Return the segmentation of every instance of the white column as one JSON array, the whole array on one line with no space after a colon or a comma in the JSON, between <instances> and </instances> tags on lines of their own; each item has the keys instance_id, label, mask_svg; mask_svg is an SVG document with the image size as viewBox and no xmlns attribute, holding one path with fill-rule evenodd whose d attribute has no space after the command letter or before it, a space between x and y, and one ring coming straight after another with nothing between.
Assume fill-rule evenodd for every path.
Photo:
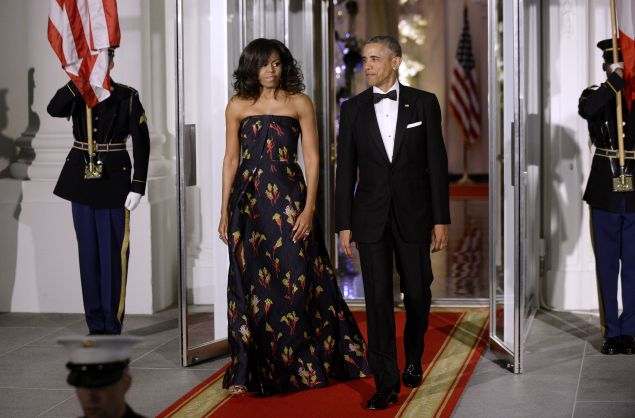
<instances>
[{"instance_id":1,"label":"white column","mask_svg":"<svg viewBox=\"0 0 635 418\"><path fill-rule=\"evenodd\" d=\"M545 63L545 96L549 102L545 114L545 153L544 157L545 189L545 235L547 244L546 275L543 285L543 303L548 307L567 310L597 309L598 303L594 258L590 234L589 207L582 199L589 173L592 157L589 147L587 124L577 113L578 101L583 89L593 84L599 84L607 77L601 72L602 55L595 45L600 40L611 36L609 2L594 0L586 2L574 2L559 0L551 0L547 6L548 13L545 17L550 36L543 52Z\"/></svg>"},{"instance_id":2,"label":"white column","mask_svg":"<svg viewBox=\"0 0 635 418\"><path fill-rule=\"evenodd\" d=\"M186 2L184 10L184 91L185 123L196 125L196 185L186 187L186 228L188 268L187 286L191 296L189 302L199 305L213 305L214 315L214 339L224 338L227 332L226 307L226 294L228 266L227 247L218 239L217 228L219 222L222 190L222 163L225 150L225 123L224 112L228 99L229 73L227 59L227 14L226 3L211 0L206 2Z\"/></svg>"},{"instance_id":3,"label":"white column","mask_svg":"<svg viewBox=\"0 0 635 418\"><path fill-rule=\"evenodd\" d=\"M22 158L11 166L11 174L19 180L0 180L0 228L11 233L0 247L5 253L0 260L10 268L0 268L0 311L59 312L83 312L79 280L78 256L69 203L54 196L52 192L63 163L72 143L71 123L65 119L48 117L46 106L56 90L68 81L55 55L46 41L46 27L48 7L43 7L41 0L10 2L7 14L23 18L23 44L19 49L7 41L2 41L2 54L9 63L14 57L23 64L12 71L26 71L34 67L33 115L28 116L28 124L19 141L22 148ZM174 31L166 12L169 8L166 1L131 0L118 3L122 38L112 76L115 81L135 87L139 92L148 117L151 141L151 154L146 193L139 206L131 215L131 252L129 268L126 312L131 313L149 313L173 304L176 300L177 259L175 183L171 160L166 159L173 147L173 135L168 130L168 120L175 118L167 109L168 90L173 84L166 78L166 64L173 65L173 56L167 56L167 45L173 42ZM26 84L11 91L26 95Z\"/></svg>"},{"instance_id":4,"label":"white column","mask_svg":"<svg viewBox=\"0 0 635 418\"><path fill-rule=\"evenodd\" d=\"M14 178L39 180L52 182L56 179L69 148L72 143L72 134L68 123L65 119L53 118L49 117L46 110L48 102L58 88L62 87L69 79L61 69L58 59L52 51L47 41L47 29L48 7L43 7L41 2L33 0L27 0L23 5L11 4L15 7L24 7L26 12L26 19L34 24L29 25L32 29L26 32L23 39L27 53L24 71L28 68L32 73L31 77L34 84L33 97L29 97L28 101L32 104L27 127L15 144L21 148L18 161L14 162L11 167L11 173ZM7 50L5 56L11 56L11 51ZM35 25L34 22L43 22Z\"/></svg>"},{"instance_id":5,"label":"white column","mask_svg":"<svg viewBox=\"0 0 635 418\"><path fill-rule=\"evenodd\" d=\"M174 62L174 55L169 55L167 46L173 44L174 30L168 15L172 1L162 0L136 0L117 3L122 34L121 45L116 54L112 76L114 80L131 86L138 90L148 119L151 147L145 198L131 215L131 248L128 285L127 308L130 313L150 313L164 308L176 302L178 270L176 196L176 184L174 174L174 162L166 159L174 145L174 134L168 131L168 122L176 116L168 111L168 98L171 93L167 70Z\"/></svg>"},{"instance_id":6,"label":"white column","mask_svg":"<svg viewBox=\"0 0 635 418\"><path fill-rule=\"evenodd\" d=\"M0 270L3 297L0 311L63 312L83 312L79 280L77 250L69 206L66 202L53 196L52 190L72 140L70 124L64 119L50 118L46 111L46 106L56 90L68 81L46 39L48 7L42 7L41 1L29 0L24 2L12 2L7 14L24 19L18 23L28 28L19 37L23 44L18 48L10 42L2 42L2 54L8 62L14 57L20 60L20 65L12 71L26 74L31 71L32 86L28 87L28 77L24 85L12 86L14 94L23 96L29 109L25 127L16 142L21 148L18 160L11 165L10 171L15 180L7 179L0 183L0 208L2 229L8 228L12 232L2 246L12 247L10 263L11 268ZM29 92L32 88L32 98Z\"/></svg>"},{"instance_id":7,"label":"white column","mask_svg":"<svg viewBox=\"0 0 635 418\"><path fill-rule=\"evenodd\" d=\"M222 197L222 165L225 148L225 125L224 110L228 100L228 86L232 81L229 77L228 65L227 10L227 2L216 2L210 0L210 4L214 4L210 18L211 29L210 42L213 46L214 53L209 56L210 68L214 69L211 84L210 118L212 130L210 141L210 157L212 161L211 186L211 227L210 234L214 237L212 244L214 256L213 278L214 282L214 321L215 339L227 338L227 291L227 279L228 265L227 248L220 240L216 239L216 227L220 219L220 209Z\"/></svg>"}]
</instances>

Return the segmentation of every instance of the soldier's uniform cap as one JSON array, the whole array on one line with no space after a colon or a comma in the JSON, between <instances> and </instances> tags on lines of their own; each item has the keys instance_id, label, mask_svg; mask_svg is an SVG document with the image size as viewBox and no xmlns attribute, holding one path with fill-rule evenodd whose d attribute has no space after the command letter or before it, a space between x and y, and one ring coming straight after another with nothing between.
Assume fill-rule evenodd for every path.
<instances>
[{"instance_id":1,"label":"soldier's uniform cap","mask_svg":"<svg viewBox=\"0 0 635 418\"><path fill-rule=\"evenodd\" d=\"M602 40L597 43L597 47L602 51L603 59L607 62L613 63L613 51L612 38ZM618 60L623 61L621 51L618 40Z\"/></svg>"},{"instance_id":2,"label":"soldier's uniform cap","mask_svg":"<svg viewBox=\"0 0 635 418\"><path fill-rule=\"evenodd\" d=\"M136 336L105 335L84 337L78 336L61 337L56 341L67 349L69 360L66 366L70 371L66 381L71 385L78 387L95 388L109 385L115 383L122 377L123 373L129 362L131 347L144 339Z\"/></svg>"}]
</instances>

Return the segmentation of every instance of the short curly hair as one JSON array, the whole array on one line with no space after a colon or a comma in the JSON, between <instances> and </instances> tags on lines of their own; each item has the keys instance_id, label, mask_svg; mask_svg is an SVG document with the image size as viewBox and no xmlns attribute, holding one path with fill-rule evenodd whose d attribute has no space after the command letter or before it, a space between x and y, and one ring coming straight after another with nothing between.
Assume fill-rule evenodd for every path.
<instances>
[{"instance_id":1,"label":"short curly hair","mask_svg":"<svg viewBox=\"0 0 635 418\"><path fill-rule=\"evenodd\" d=\"M377 43L381 44L390 50L394 55L398 57L402 57L402 50L400 45L398 41L394 37L387 35L379 35L369 38L366 42L366 44Z\"/></svg>"},{"instance_id":2,"label":"short curly hair","mask_svg":"<svg viewBox=\"0 0 635 418\"><path fill-rule=\"evenodd\" d=\"M278 88L292 94L298 93L304 91L305 87L301 70L297 62L287 47L281 42L275 39L258 38L252 41L244 48L239 59L239 63L237 68L233 74L234 81L233 86L236 95L241 98L257 100L261 93L261 86L259 80L259 74L260 68L266 65L272 53L276 50L279 54L282 65L282 72L280 82Z\"/></svg>"}]
</instances>

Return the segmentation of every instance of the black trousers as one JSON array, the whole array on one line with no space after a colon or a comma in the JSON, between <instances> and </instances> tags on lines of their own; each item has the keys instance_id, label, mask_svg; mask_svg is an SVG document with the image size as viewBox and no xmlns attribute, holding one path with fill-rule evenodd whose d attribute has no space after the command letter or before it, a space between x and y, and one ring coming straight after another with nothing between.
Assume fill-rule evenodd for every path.
<instances>
[{"instance_id":1,"label":"black trousers","mask_svg":"<svg viewBox=\"0 0 635 418\"><path fill-rule=\"evenodd\" d=\"M368 358L378 392L387 393L391 388L400 389L400 376L397 360L392 278L393 278L393 259L396 260L397 271L400 277L406 312L406 322L404 332L404 341L406 364L421 365L424 346L424 335L428 327L428 318L431 301L430 285L433 279L430 258L430 242L431 232L426 231L422 242L405 242L400 233L393 211L391 209L383 235L378 242L368 243L357 243L359 252L364 286L368 333Z\"/></svg>"}]
</instances>

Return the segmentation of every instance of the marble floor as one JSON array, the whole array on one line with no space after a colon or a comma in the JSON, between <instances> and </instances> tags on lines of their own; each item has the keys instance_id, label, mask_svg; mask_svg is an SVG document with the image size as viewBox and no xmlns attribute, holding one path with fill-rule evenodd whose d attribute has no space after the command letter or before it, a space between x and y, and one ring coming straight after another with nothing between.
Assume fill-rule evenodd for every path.
<instances>
[{"instance_id":1,"label":"marble floor","mask_svg":"<svg viewBox=\"0 0 635 418\"><path fill-rule=\"evenodd\" d=\"M453 417L485 418L524 417L635 417L635 386L631 383L635 372L635 356L603 356L598 352L601 342L598 318L591 314L577 314L540 311L535 318L526 343L524 374L514 375L500 365L500 361L488 350L480 360L454 412ZM69 334L86 334L86 328L81 314L32 314L0 313L0 417L78 417L81 412L73 390L66 383L66 353L55 341L57 337ZM139 412L147 416L156 415L193 387L227 363L227 356L186 368L180 367L178 309L171 309L151 316L129 315L126 320L125 333L143 336L145 341L133 349L131 367L133 384L128 396L129 403ZM281 412L280 418L296 418ZM332 418L338 418L337 411L333 411Z\"/></svg>"}]
</instances>

